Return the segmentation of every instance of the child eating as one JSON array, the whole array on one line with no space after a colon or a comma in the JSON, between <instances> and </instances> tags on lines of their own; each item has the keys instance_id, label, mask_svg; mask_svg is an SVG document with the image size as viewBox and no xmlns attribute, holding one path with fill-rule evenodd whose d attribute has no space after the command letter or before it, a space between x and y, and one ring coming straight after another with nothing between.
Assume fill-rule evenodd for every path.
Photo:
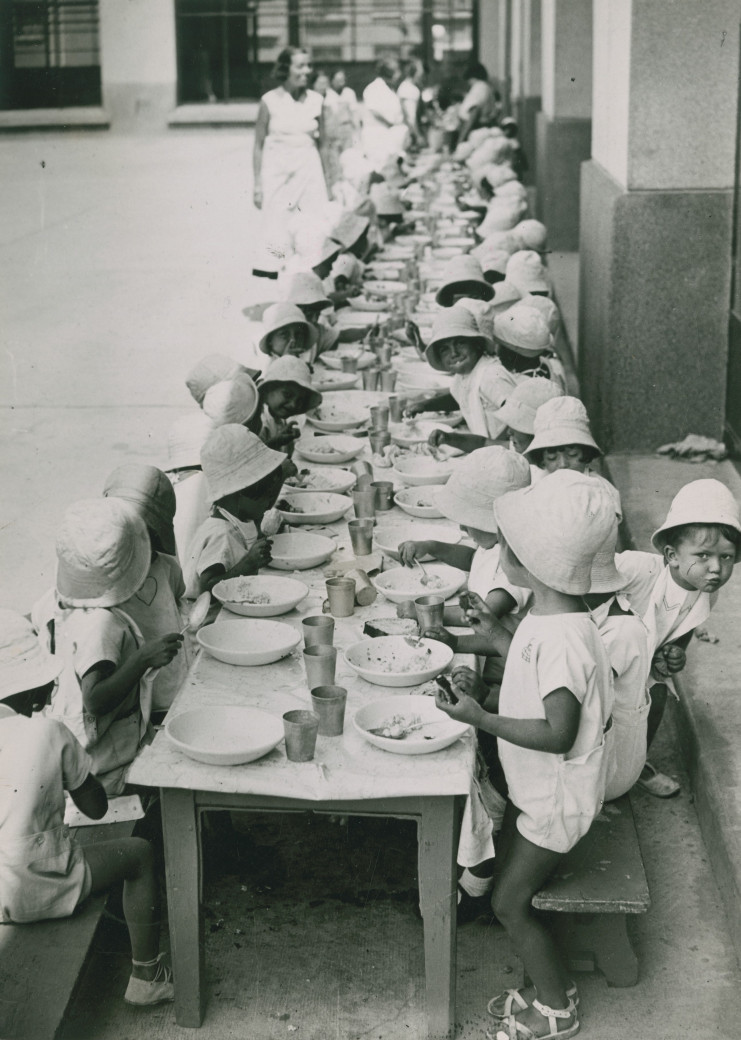
<instances>
[{"instance_id":1,"label":"child eating","mask_svg":"<svg viewBox=\"0 0 741 1040\"><path fill-rule=\"evenodd\" d=\"M549 473L562 469L569 469L583 473L587 471L591 463L603 454L591 434L588 414L583 404L578 398L567 396L557 396L543 403L537 410L533 425L533 438L523 453L530 462Z\"/></svg>"},{"instance_id":2,"label":"child eating","mask_svg":"<svg viewBox=\"0 0 741 1040\"><path fill-rule=\"evenodd\" d=\"M32 715L45 705L63 665L63 658L50 656L42 648L30 623L14 611L0 610L0 923L23 923L69 916L90 897L123 880L123 908L132 947L132 970L124 997L128 1004L148 1006L175 999L171 974L159 955L159 891L150 844L133 836L79 847L64 824L65 790L81 813L98 820L107 812L107 794L92 772L92 761L71 731L58 720Z\"/></svg>"},{"instance_id":3,"label":"child eating","mask_svg":"<svg viewBox=\"0 0 741 1040\"><path fill-rule=\"evenodd\" d=\"M522 381L512 390L504 404L497 414L497 418L505 427L504 435L508 437L511 449L521 454L525 453L532 442L535 431L535 419L538 409L548 401L563 395L563 391L553 382L540 376ZM536 472L541 475L539 468Z\"/></svg>"},{"instance_id":4,"label":"child eating","mask_svg":"<svg viewBox=\"0 0 741 1040\"><path fill-rule=\"evenodd\" d=\"M311 364L315 358L315 349L318 338L317 330L304 316L301 310L294 303L277 303L266 308L262 318L263 332L258 344L260 352L271 357L280 357L286 355L300 357Z\"/></svg>"},{"instance_id":5,"label":"child eating","mask_svg":"<svg viewBox=\"0 0 741 1040\"><path fill-rule=\"evenodd\" d=\"M291 452L295 441L300 435L300 428L295 424L288 421L291 417L304 414L321 406L322 394L312 388L309 368L301 359L286 355L270 362L259 384L259 395L261 408L259 437L271 448Z\"/></svg>"}]
</instances>

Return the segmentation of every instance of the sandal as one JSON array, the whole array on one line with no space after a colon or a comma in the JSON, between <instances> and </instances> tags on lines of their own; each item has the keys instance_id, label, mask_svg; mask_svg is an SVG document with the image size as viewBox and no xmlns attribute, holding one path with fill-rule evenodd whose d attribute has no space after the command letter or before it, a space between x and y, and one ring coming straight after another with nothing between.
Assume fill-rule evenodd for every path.
<instances>
[{"instance_id":1,"label":"sandal","mask_svg":"<svg viewBox=\"0 0 741 1040\"><path fill-rule=\"evenodd\" d=\"M554 1009L534 999L532 1005L542 1016L548 1020L549 1031L544 1034L537 1034L518 1020L515 1014L510 1015L504 1028L497 1029L496 1036L487 1031L487 1040L555 1040L559 1038L565 1040L576 1035L580 1029L580 1024L577 1017L575 1005L571 999L567 1008L561 1009ZM567 1019L574 1019L564 1030L558 1030L558 1021Z\"/></svg>"},{"instance_id":2,"label":"sandal","mask_svg":"<svg viewBox=\"0 0 741 1040\"><path fill-rule=\"evenodd\" d=\"M514 989L509 989L490 999L487 1005L487 1012L495 1019L504 1020L530 1006L524 998L522 991ZM576 983L572 981L570 985L566 990L566 996L576 1009L579 1005L580 1000Z\"/></svg>"},{"instance_id":3,"label":"sandal","mask_svg":"<svg viewBox=\"0 0 741 1040\"><path fill-rule=\"evenodd\" d=\"M680 793L680 784L669 776L660 772L647 760L640 776L635 784L655 797L662 798L670 798Z\"/></svg>"}]
</instances>

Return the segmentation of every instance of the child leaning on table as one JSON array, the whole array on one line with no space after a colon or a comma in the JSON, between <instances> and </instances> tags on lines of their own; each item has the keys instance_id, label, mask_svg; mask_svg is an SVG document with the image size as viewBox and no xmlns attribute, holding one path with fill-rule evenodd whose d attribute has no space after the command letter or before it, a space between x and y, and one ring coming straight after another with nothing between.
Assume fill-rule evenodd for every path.
<instances>
[{"instance_id":1,"label":"child leaning on table","mask_svg":"<svg viewBox=\"0 0 741 1040\"><path fill-rule=\"evenodd\" d=\"M186 595L193 598L223 579L253 574L270 561L270 542L260 533L260 525L266 512L273 506L278 496L284 479L283 466L287 456L266 446L258 436L240 425L227 424L212 431L201 449L201 462L212 507L210 515L198 529L190 542L184 563Z\"/></svg>"},{"instance_id":2,"label":"child leaning on table","mask_svg":"<svg viewBox=\"0 0 741 1040\"><path fill-rule=\"evenodd\" d=\"M33 607L32 620L46 647L64 663L48 714L67 725L91 757L93 771L109 795L120 794L125 786L125 774L139 749L151 737L152 669L167 667L183 644L178 628L147 641L127 611L128 601L144 586L151 564L151 546L145 523L128 504L113 497L81 501L67 508L58 532L56 586Z\"/></svg>"},{"instance_id":3,"label":"child leaning on table","mask_svg":"<svg viewBox=\"0 0 741 1040\"><path fill-rule=\"evenodd\" d=\"M729 489L718 480L700 479L689 483L680 489L673 500L665 521L652 536L652 543L661 555L628 550L616 556L616 564L625 582L623 592L648 629L649 648L652 664L649 691L651 706L648 719L648 743L649 747L663 716L668 693L674 694L672 676L683 669L686 661L685 651L692 632L706 621L716 601L719 590L731 577L741 549L741 517L738 504ZM657 797L669 797L678 793L680 785L647 762L639 781L640 786Z\"/></svg>"},{"instance_id":4,"label":"child leaning on table","mask_svg":"<svg viewBox=\"0 0 741 1040\"><path fill-rule=\"evenodd\" d=\"M13 611L0 610L0 923L23 923L70 916L87 898L123 881L123 905L133 953L132 970L124 998L128 1003L143 1006L174 1000L171 974L159 955L159 892L151 847L145 840L133 837L102 842L82 848L76 844L64 822L65 790L80 811L94 820L106 815L107 793L92 772L92 761L70 730L58 720L33 715L45 706L64 661L44 651L29 621Z\"/></svg>"},{"instance_id":5,"label":"child leaning on table","mask_svg":"<svg viewBox=\"0 0 741 1040\"><path fill-rule=\"evenodd\" d=\"M568 978L549 931L531 909L531 899L569 851L588 830L603 804L607 769L606 738L612 706L610 666L597 629L581 598L590 589L590 571L595 555L608 538L615 538L617 524L613 499L595 479L569 471L549 475L531 487L501 496L494 507L502 550L502 566L510 582L532 590L533 606L510 643L496 714L480 705L488 691L476 674L462 668L453 674L456 702L439 693L436 703L448 714L495 736L510 798L499 843L492 908L504 926L534 985L534 994L504 994L489 1001L489 1013L504 1022L511 1037L524 1026L536 1036L573 1036L578 1030L574 985Z\"/></svg>"},{"instance_id":6,"label":"child leaning on table","mask_svg":"<svg viewBox=\"0 0 741 1040\"><path fill-rule=\"evenodd\" d=\"M285 356L271 361L265 371L258 387L260 405L259 418L259 435L262 441L271 448L291 453L295 442L301 432L297 424L288 420L320 407L323 395L312 387L311 374L307 364L299 358Z\"/></svg>"}]
</instances>

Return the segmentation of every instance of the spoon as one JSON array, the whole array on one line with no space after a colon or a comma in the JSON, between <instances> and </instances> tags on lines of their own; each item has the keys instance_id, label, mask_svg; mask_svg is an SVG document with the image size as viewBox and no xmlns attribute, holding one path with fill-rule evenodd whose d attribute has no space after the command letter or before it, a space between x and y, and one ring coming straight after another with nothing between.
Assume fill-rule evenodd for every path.
<instances>
[{"instance_id":1,"label":"spoon","mask_svg":"<svg viewBox=\"0 0 741 1040\"><path fill-rule=\"evenodd\" d=\"M207 591L200 594L195 601L192 608L185 626L181 629L180 634L183 635L188 631L195 632L201 627L205 620L209 611L211 604L211 593Z\"/></svg>"},{"instance_id":2,"label":"spoon","mask_svg":"<svg viewBox=\"0 0 741 1040\"><path fill-rule=\"evenodd\" d=\"M371 734L392 740L403 740L413 732L424 729L430 726L437 726L447 724L451 720L445 719L421 723L417 723L406 727L390 728L372 728L367 731Z\"/></svg>"},{"instance_id":3,"label":"spoon","mask_svg":"<svg viewBox=\"0 0 741 1040\"><path fill-rule=\"evenodd\" d=\"M422 586L428 586L431 582L431 578L425 568L423 564L415 557L414 562L422 571L424 576L420 579Z\"/></svg>"}]
</instances>

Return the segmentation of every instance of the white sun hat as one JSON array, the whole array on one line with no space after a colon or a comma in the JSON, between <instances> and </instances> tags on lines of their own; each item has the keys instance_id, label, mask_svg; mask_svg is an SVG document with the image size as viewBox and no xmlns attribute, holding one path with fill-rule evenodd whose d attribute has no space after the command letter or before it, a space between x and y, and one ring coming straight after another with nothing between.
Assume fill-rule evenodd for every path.
<instances>
[{"instance_id":1,"label":"white sun hat","mask_svg":"<svg viewBox=\"0 0 741 1040\"><path fill-rule=\"evenodd\" d=\"M46 686L57 678L63 666L62 659L50 655L42 646L30 621L14 610L0 609L0 701L15 694L33 690Z\"/></svg>"},{"instance_id":2,"label":"white sun hat","mask_svg":"<svg viewBox=\"0 0 741 1040\"><path fill-rule=\"evenodd\" d=\"M521 244L520 248L524 250L534 250L538 252L542 252L546 249L547 233L547 227L541 222L533 218L523 220L515 226L512 232L519 240Z\"/></svg>"},{"instance_id":3,"label":"white sun hat","mask_svg":"<svg viewBox=\"0 0 741 1040\"><path fill-rule=\"evenodd\" d=\"M462 338L480 341L483 350L492 344L482 333L475 316L467 307L456 306L442 310L436 317L432 329L432 335L425 352L425 358L432 368L438 371L447 371L440 361L440 347L444 341L454 338Z\"/></svg>"},{"instance_id":4,"label":"white sun hat","mask_svg":"<svg viewBox=\"0 0 741 1040\"><path fill-rule=\"evenodd\" d=\"M201 450L201 462L211 501L217 501L230 494L247 489L281 466L288 456L265 445L256 434L250 432L242 425L230 424L213 429Z\"/></svg>"},{"instance_id":5,"label":"white sun hat","mask_svg":"<svg viewBox=\"0 0 741 1040\"><path fill-rule=\"evenodd\" d=\"M56 546L57 560L56 587L60 598L70 607L111 607L124 602L137 592L146 579L151 562L151 545L145 522L128 503L119 498L102 498L82 500L70 506L65 513L58 531Z\"/></svg>"},{"instance_id":6,"label":"white sun hat","mask_svg":"<svg viewBox=\"0 0 741 1040\"><path fill-rule=\"evenodd\" d=\"M473 176L474 182L479 189L483 180L487 183L492 191L495 191L504 184L517 181L517 175L510 165L506 163L490 163L483 166L479 165L475 167L475 172Z\"/></svg>"},{"instance_id":7,"label":"white sun hat","mask_svg":"<svg viewBox=\"0 0 741 1040\"><path fill-rule=\"evenodd\" d=\"M503 494L526 487L530 484L531 476L530 466L523 456L501 446L487 446L474 451L459 461L447 483L436 490L433 496L437 508L449 519L460 524L491 533L498 532L493 510L493 503Z\"/></svg>"},{"instance_id":8,"label":"white sun hat","mask_svg":"<svg viewBox=\"0 0 741 1040\"><path fill-rule=\"evenodd\" d=\"M505 274L505 279L499 282L494 285L494 296L491 302L491 306L495 314L505 313L507 311L522 298L522 294L516 286L507 279Z\"/></svg>"},{"instance_id":9,"label":"white sun hat","mask_svg":"<svg viewBox=\"0 0 741 1040\"><path fill-rule=\"evenodd\" d=\"M335 225L330 234L331 239L340 244L343 249L349 250L369 227L369 219L356 213L346 212Z\"/></svg>"},{"instance_id":10,"label":"white sun hat","mask_svg":"<svg viewBox=\"0 0 741 1040\"><path fill-rule=\"evenodd\" d=\"M510 255L519 250L520 246L512 231L493 231L484 238L482 242L471 250L469 255L475 256L481 261L481 252L485 253L487 250L500 249L505 251Z\"/></svg>"},{"instance_id":11,"label":"white sun hat","mask_svg":"<svg viewBox=\"0 0 741 1040\"><path fill-rule=\"evenodd\" d=\"M518 180L509 180L496 188L495 195L498 198L513 198L527 202L528 198L528 192L526 187Z\"/></svg>"},{"instance_id":12,"label":"white sun hat","mask_svg":"<svg viewBox=\"0 0 741 1040\"><path fill-rule=\"evenodd\" d=\"M589 593L600 593L617 592L627 584L627 576L621 575L616 566L615 559L617 536L617 526L614 532L611 532L606 541L596 554L592 563Z\"/></svg>"},{"instance_id":13,"label":"white sun hat","mask_svg":"<svg viewBox=\"0 0 741 1040\"><path fill-rule=\"evenodd\" d=\"M592 448L597 455L602 454L591 433L588 415L585 407L579 399L571 396L559 396L545 403L537 410L534 425L534 438L524 454L531 457L535 452L548 448L555 448L573 444Z\"/></svg>"},{"instance_id":14,"label":"white sun hat","mask_svg":"<svg viewBox=\"0 0 741 1040\"><path fill-rule=\"evenodd\" d=\"M131 463L117 467L106 479L103 490L103 497L114 497L130 503L149 528L157 533L164 553L175 556L177 551L173 523L176 510L176 498L173 486L164 472L153 466L143 464Z\"/></svg>"},{"instance_id":15,"label":"white sun hat","mask_svg":"<svg viewBox=\"0 0 741 1040\"><path fill-rule=\"evenodd\" d=\"M243 374L215 384L207 390L202 406L203 412L215 426L219 426L231 423L243 424L247 422L255 415L259 401L257 388L251 377Z\"/></svg>"},{"instance_id":16,"label":"white sun hat","mask_svg":"<svg viewBox=\"0 0 741 1040\"><path fill-rule=\"evenodd\" d=\"M554 340L544 317L537 309L518 301L504 312L496 315L494 321L494 334L496 341L516 353L526 357L536 357L545 352L553 349Z\"/></svg>"},{"instance_id":17,"label":"white sun hat","mask_svg":"<svg viewBox=\"0 0 741 1040\"><path fill-rule=\"evenodd\" d=\"M232 358L226 355L215 353L206 356L194 365L188 373L185 380L187 388L196 402L201 405L208 388L218 382L230 379L239 373L247 373L246 368Z\"/></svg>"},{"instance_id":18,"label":"white sun hat","mask_svg":"<svg viewBox=\"0 0 741 1040\"><path fill-rule=\"evenodd\" d=\"M690 524L717 525L730 527L741 534L741 517L738 502L726 485L715 479L706 478L689 482L679 490L672 501L665 521L652 535L652 544L661 553L667 541L660 536L673 528ZM741 553L741 539L735 548L737 561Z\"/></svg>"},{"instance_id":19,"label":"white sun hat","mask_svg":"<svg viewBox=\"0 0 741 1040\"><path fill-rule=\"evenodd\" d=\"M288 355L276 358L268 365L259 383L260 390L274 383L293 383L307 392L307 410L312 410L320 406L323 398L322 394L313 387L311 380L311 373L309 367L302 359Z\"/></svg>"},{"instance_id":20,"label":"white sun hat","mask_svg":"<svg viewBox=\"0 0 741 1040\"><path fill-rule=\"evenodd\" d=\"M440 306L447 307L452 305L451 297L455 292L462 293L467 293L471 292L482 293L485 300L491 299L495 293L492 287L484 278L482 267L477 259L468 255L461 255L450 258L443 271L443 283L436 293L435 300Z\"/></svg>"},{"instance_id":21,"label":"white sun hat","mask_svg":"<svg viewBox=\"0 0 741 1040\"><path fill-rule=\"evenodd\" d=\"M560 470L545 476L534 485L502 496L494 504L495 517L501 534L525 568L547 587L568 595L579 595L589 592L591 584L591 569L595 556L610 538L616 538L617 522L612 498L602 486L587 475L570 470Z\"/></svg>"},{"instance_id":22,"label":"white sun hat","mask_svg":"<svg viewBox=\"0 0 741 1040\"><path fill-rule=\"evenodd\" d=\"M474 317L480 333L486 341L486 353L494 353L494 313L489 302L466 297L456 301L453 308L461 308L469 311Z\"/></svg>"},{"instance_id":23,"label":"white sun hat","mask_svg":"<svg viewBox=\"0 0 741 1040\"><path fill-rule=\"evenodd\" d=\"M559 385L548 379L540 377L533 377L524 380L512 389L504 404L495 414L495 418L509 428L521 433L533 435L536 414L539 407L556 397L563 396L563 391Z\"/></svg>"},{"instance_id":24,"label":"white sun hat","mask_svg":"<svg viewBox=\"0 0 741 1040\"><path fill-rule=\"evenodd\" d=\"M511 254L506 250L498 248L488 248L481 251L477 256L484 274L493 270L505 276L509 258Z\"/></svg>"},{"instance_id":25,"label":"white sun hat","mask_svg":"<svg viewBox=\"0 0 741 1040\"><path fill-rule=\"evenodd\" d=\"M501 231L510 231L520 222L527 209L527 205L518 199L494 196L489 204L483 221L476 230L476 234L483 239L487 238L492 232Z\"/></svg>"},{"instance_id":26,"label":"white sun hat","mask_svg":"<svg viewBox=\"0 0 741 1040\"><path fill-rule=\"evenodd\" d=\"M300 271L287 276L280 284L281 295L283 302L291 303L300 306L313 306L319 304L324 308L331 307L332 305L324 290L321 279L312 271Z\"/></svg>"},{"instance_id":27,"label":"white sun hat","mask_svg":"<svg viewBox=\"0 0 741 1040\"><path fill-rule=\"evenodd\" d=\"M560 327L561 321L560 310L553 300L548 297L537 295L528 294L523 296L520 302L539 311L545 319L551 333L555 337Z\"/></svg>"},{"instance_id":28,"label":"white sun hat","mask_svg":"<svg viewBox=\"0 0 741 1040\"><path fill-rule=\"evenodd\" d=\"M268 337L274 332L289 325L298 324L305 328L307 337L307 348L315 346L317 339L317 332L315 328L305 317L296 304L285 302L270 305L264 312L262 321L263 332L258 345L261 352L269 355Z\"/></svg>"},{"instance_id":29,"label":"white sun hat","mask_svg":"<svg viewBox=\"0 0 741 1040\"><path fill-rule=\"evenodd\" d=\"M189 468L200 468L200 455L201 449L214 425L210 418L201 411L197 411L181 417L173 423L168 433L167 461L162 468L167 472L173 470Z\"/></svg>"},{"instance_id":30,"label":"white sun hat","mask_svg":"<svg viewBox=\"0 0 741 1040\"><path fill-rule=\"evenodd\" d=\"M523 295L526 293L550 291L550 284L540 254L533 250L519 250L510 257L507 270L507 279L515 284L520 290Z\"/></svg>"}]
</instances>

